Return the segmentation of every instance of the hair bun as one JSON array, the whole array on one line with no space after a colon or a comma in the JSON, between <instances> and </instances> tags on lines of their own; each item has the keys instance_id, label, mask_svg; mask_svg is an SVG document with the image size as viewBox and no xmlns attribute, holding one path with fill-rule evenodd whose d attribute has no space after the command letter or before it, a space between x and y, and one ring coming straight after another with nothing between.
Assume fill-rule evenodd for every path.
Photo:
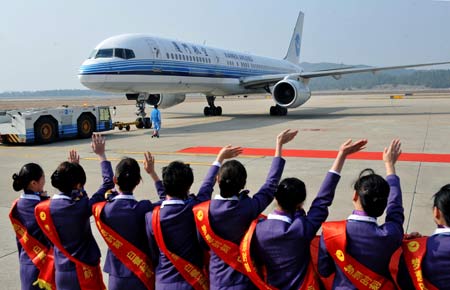
<instances>
[{"instance_id":1,"label":"hair bun","mask_svg":"<svg viewBox=\"0 0 450 290\"><path fill-rule=\"evenodd\" d=\"M19 180L20 178L20 176L16 173L14 173L12 177L13 180Z\"/></svg>"}]
</instances>

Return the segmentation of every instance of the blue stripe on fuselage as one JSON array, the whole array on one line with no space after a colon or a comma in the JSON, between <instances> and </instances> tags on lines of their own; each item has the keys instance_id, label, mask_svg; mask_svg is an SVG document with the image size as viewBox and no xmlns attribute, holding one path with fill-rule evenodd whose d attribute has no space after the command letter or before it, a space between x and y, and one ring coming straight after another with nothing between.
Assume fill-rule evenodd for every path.
<instances>
[{"instance_id":1,"label":"blue stripe on fuselage","mask_svg":"<svg viewBox=\"0 0 450 290\"><path fill-rule=\"evenodd\" d=\"M84 75L112 74L143 75L163 75L186 76L210 77L219 78L237 78L249 76L283 73L290 73L286 70L263 70L251 68L231 67L220 65L207 64L179 61L153 60L135 60L133 61L119 61L115 62L84 65L80 67L79 74Z\"/></svg>"}]
</instances>

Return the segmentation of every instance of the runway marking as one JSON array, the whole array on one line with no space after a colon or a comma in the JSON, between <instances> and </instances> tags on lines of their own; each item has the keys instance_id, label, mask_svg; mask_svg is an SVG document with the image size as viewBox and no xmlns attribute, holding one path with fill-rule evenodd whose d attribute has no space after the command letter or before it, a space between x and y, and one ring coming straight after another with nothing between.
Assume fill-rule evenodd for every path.
<instances>
[{"instance_id":1,"label":"runway marking","mask_svg":"<svg viewBox=\"0 0 450 290\"><path fill-rule=\"evenodd\" d=\"M398 161L419 162L448 163L450 163L450 154L413 153L402 153ZM283 157L317 158L325 158L334 159L337 155L338 151L332 150L309 150L283 149ZM181 153L217 154L220 151L221 147L200 147L191 147L182 149L177 152ZM365 160L382 160L382 152L358 152L348 156L348 159ZM244 148L242 155L263 156L274 156L274 149L262 148Z\"/></svg>"},{"instance_id":2,"label":"runway marking","mask_svg":"<svg viewBox=\"0 0 450 290\"><path fill-rule=\"evenodd\" d=\"M212 162L184 162L191 165L210 166L211 166ZM169 164L174 160L155 160L155 163ZM87 160L91 161L96 160L94 161L99 161L98 158L94 157L88 157L84 158L80 158L83 160ZM119 161L122 159L120 158L108 158L108 161ZM136 159L137 162L143 163L144 161L145 160Z\"/></svg>"}]
</instances>

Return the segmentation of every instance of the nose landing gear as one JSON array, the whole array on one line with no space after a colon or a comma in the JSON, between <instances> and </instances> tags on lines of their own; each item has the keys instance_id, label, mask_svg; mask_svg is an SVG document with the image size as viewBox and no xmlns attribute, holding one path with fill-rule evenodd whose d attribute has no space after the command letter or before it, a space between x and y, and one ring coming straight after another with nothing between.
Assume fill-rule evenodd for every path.
<instances>
[{"instance_id":1,"label":"nose landing gear","mask_svg":"<svg viewBox=\"0 0 450 290\"><path fill-rule=\"evenodd\" d=\"M138 117L136 120L136 127L140 129L143 128L149 129L152 125L150 117L146 117L145 106L146 100L146 96L141 94L137 97L136 102L136 112L135 112Z\"/></svg>"},{"instance_id":2,"label":"nose landing gear","mask_svg":"<svg viewBox=\"0 0 450 290\"><path fill-rule=\"evenodd\" d=\"M205 106L204 109L204 115L207 116L221 116L222 114L222 109L220 106L216 107L214 103L216 97L214 96L206 96L207 101L209 106Z\"/></svg>"}]
</instances>

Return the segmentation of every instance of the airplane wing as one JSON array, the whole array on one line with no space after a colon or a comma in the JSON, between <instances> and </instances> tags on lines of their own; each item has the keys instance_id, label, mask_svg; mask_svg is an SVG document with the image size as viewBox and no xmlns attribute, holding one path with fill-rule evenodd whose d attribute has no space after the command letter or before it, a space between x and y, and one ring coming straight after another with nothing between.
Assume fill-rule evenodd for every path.
<instances>
[{"instance_id":1,"label":"airplane wing","mask_svg":"<svg viewBox=\"0 0 450 290\"><path fill-rule=\"evenodd\" d=\"M279 81L287 77L293 79L305 78L306 79L318 77L331 76L336 79L339 79L342 75L347 74L359 73L366 72L370 72L375 73L379 71L396 69L400 69L416 67L437 65L450 64L450 62L439 62L435 63L428 63L407 65L380 67L349 68L338 69L324 70L309 72L301 72L289 74L278 74L257 76L245 77L240 80L240 84L246 88L259 88L273 85Z\"/></svg>"}]
</instances>

